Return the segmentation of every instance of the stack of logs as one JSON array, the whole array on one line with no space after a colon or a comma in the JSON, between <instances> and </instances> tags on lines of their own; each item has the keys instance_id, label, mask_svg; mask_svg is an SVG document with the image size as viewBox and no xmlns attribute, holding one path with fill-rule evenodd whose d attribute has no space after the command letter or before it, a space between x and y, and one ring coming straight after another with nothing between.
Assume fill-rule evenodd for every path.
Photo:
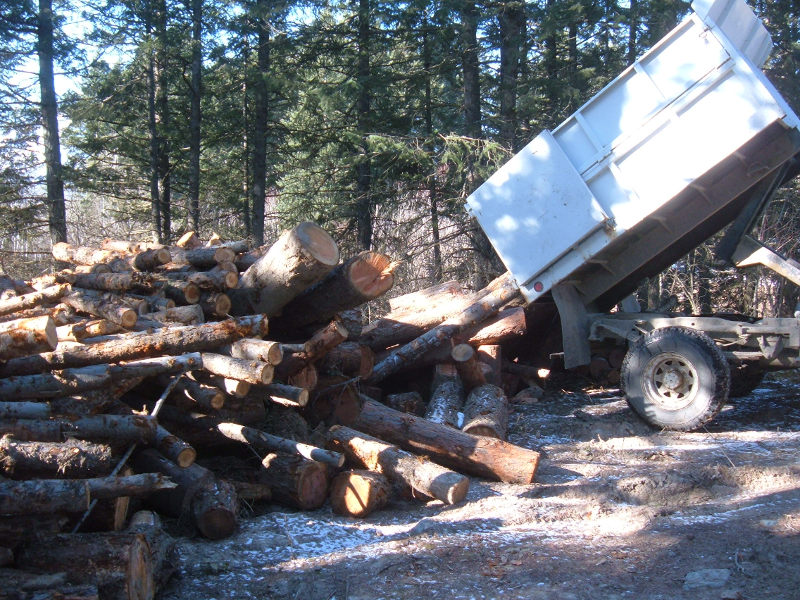
<instances>
[{"instance_id":1,"label":"stack of logs","mask_svg":"<svg viewBox=\"0 0 800 600\"><path fill-rule=\"evenodd\" d=\"M303 509L317 509L328 500L336 513L364 518L398 492L451 504L465 499L470 475L509 482L532 483L539 453L506 442L509 396L521 388L536 393L533 369L503 358L501 343L526 333L522 307L504 307L518 296L513 282L505 275L472 295L453 282L389 300L390 312L363 327L360 306L392 288L395 263L381 253L363 252L340 263L337 245L321 227L302 222L269 246L252 250L244 242L202 244L192 232L170 247L106 240L99 249L56 244L52 254L62 270L25 283L0 275L0 581L0 598L152 598L173 567L172 539L161 529L157 513L132 508L152 509L213 540L234 532L241 505L268 501Z\"/></svg>"}]
</instances>

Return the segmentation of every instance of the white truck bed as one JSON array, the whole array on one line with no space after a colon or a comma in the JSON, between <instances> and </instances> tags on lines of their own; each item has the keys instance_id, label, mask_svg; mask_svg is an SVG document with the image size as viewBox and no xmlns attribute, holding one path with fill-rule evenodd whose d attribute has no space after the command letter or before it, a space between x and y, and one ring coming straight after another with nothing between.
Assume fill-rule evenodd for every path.
<instances>
[{"instance_id":1,"label":"white truck bed","mask_svg":"<svg viewBox=\"0 0 800 600\"><path fill-rule=\"evenodd\" d=\"M773 45L768 32L743 0L694 0L692 13L662 40L553 131L544 131L512 158L467 199L468 206L530 303L561 281L574 281L587 304L674 244L695 227L707 237L736 217L722 209L796 152L796 145L771 143L777 130L795 137L800 124L795 114L760 70ZM710 175L739 158L742 181L711 194L706 187L722 179ZM660 241L648 244L646 238L654 222L660 225ZM608 282L600 285L586 269L594 263ZM634 245L638 254L635 260L618 260ZM702 224L714 220L714 229L706 232ZM707 207L695 208L698 196Z\"/></svg>"}]
</instances>

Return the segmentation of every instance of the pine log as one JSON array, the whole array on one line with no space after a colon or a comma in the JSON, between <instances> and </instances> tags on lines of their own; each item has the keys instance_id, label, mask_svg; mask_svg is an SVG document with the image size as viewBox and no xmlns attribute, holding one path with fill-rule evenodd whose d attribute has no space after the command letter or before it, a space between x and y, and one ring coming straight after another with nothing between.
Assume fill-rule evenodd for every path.
<instances>
[{"instance_id":1,"label":"pine log","mask_svg":"<svg viewBox=\"0 0 800 600\"><path fill-rule=\"evenodd\" d=\"M142 600L154 600L157 590L157 582L162 578L159 571L162 565L154 564L152 550L144 533L122 532L102 532L96 533L42 535L33 539L20 550L17 561L27 569L41 573L66 572L69 584L96 584L99 599ZM65 600L71 596L64 595Z\"/></svg>"},{"instance_id":2,"label":"pine log","mask_svg":"<svg viewBox=\"0 0 800 600\"><path fill-rule=\"evenodd\" d=\"M502 440L506 438L508 423L508 402L502 388L491 384L486 384L472 390L469 394L465 403L464 412L464 424L461 431L474 435L492 437Z\"/></svg>"},{"instance_id":3,"label":"pine log","mask_svg":"<svg viewBox=\"0 0 800 600\"><path fill-rule=\"evenodd\" d=\"M283 351L280 343L276 342L249 338L245 338L230 344L225 345L220 348L220 352L239 359L254 360L262 361L273 366L279 365L283 358Z\"/></svg>"},{"instance_id":4,"label":"pine log","mask_svg":"<svg viewBox=\"0 0 800 600\"><path fill-rule=\"evenodd\" d=\"M466 392L486 384L486 377L479 364L477 358L477 354L472 346L468 344L457 344L451 350L451 357L455 365Z\"/></svg>"},{"instance_id":5,"label":"pine log","mask_svg":"<svg viewBox=\"0 0 800 600\"><path fill-rule=\"evenodd\" d=\"M274 500L282 504L298 508L302 510L313 510L322 506L327 499L329 484L328 470L324 464L295 455L277 454L272 453L267 455L262 461L264 469L264 482L271 487Z\"/></svg>"},{"instance_id":6,"label":"pine log","mask_svg":"<svg viewBox=\"0 0 800 600\"><path fill-rule=\"evenodd\" d=\"M520 306L514 306L501 309L497 314L474 326L466 329L456 337L457 341L468 343L474 347L485 345L492 345L499 344L524 335L527 331L525 312L524 308Z\"/></svg>"},{"instance_id":7,"label":"pine log","mask_svg":"<svg viewBox=\"0 0 800 600\"><path fill-rule=\"evenodd\" d=\"M320 359L333 348L345 341L348 336L347 332L342 323L337 320L333 320L326 326L317 331L312 337L303 344L303 348L301 352L284 353L284 358L277 367L277 375L284 380L300 371L306 366Z\"/></svg>"},{"instance_id":8,"label":"pine log","mask_svg":"<svg viewBox=\"0 0 800 600\"><path fill-rule=\"evenodd\" d=\"M10 434L17 439L27 441L59 442L70 436L80 439L121 443L151 443L155 440L157 423L154 418L140 415L105 415L64 419L39 420L35 419L7 419L0 421L0 435Z\"/></svg>"},{"instance_id":9,"label":"pine log","mask_svg":"<svg viewBox=\"0 0 800 600\"><path fill-rule=\"evenodd\" d=\"M68 284L58 284L39 291L26 294L5 300L0 300L0 315L6 315L40 306L44 304L55 302L59 300L71 291L71 286Z\"/></svg>"},{"instance_id":10,"label":"pine log","mask_svg":"<svg viewBox=\"0 0 800 600\"><path fill-rule=\"evenodd\" d=\"M268 385L258 387L257 391L265 394L268 401L287 406L300 408L305 407L308 403L310 395L308 389L277 383L273 383Z\"/></svg>"},{"instance_id":11,"label":"pine log","mask_svg":"<svg viewBox=\"0 0 800 600\"><path fill-rule=\"evenodd\" d=\"M74 288L71 294L64 297L62 301L77 310L100 318L104 318L125 328L131 329L136 323L138 316L137 312L110 297L102 296L98 294L92 294L90 290Z\"/></svg>"},{"instance_id":12,"label":"pine log","mask_svg":"<svg viewBox=\"0 0 800 600\"><path fill-rule=\"evenodd\" d=\"M13 359L0 366L0 377L38 373L49 370L69 368L131 360L152 356L188 353L213 349L245 337L259 337L267 332L267 319L260 314L194 326L168 328L149 334L137 334L107 342L61 352L55 352Z\"/></svg>"},{"instance_id":13,"label":"pine log","mask_svg":"<svg viewBox=\"0 0 800 600\"><path fill-rule=\"evenodd\" d=\"M13 401L11 402L0 402L0 419L12 418L35 419L48 418L51 414L50 404L41 402Z\"/></svg>"},{"instance_id":14,"label":"pine log","mask_svg":"<svg viewBox=\"0 0 800 600\"><path fill-rule=\"evenodd\" d=\"M190 264L199 269L209 269L220 263L234 261L236 257L236 252L231 248L223 246L216 246L218 247L198 248L183 251L177 255Z\"/></svg>"},{"instance_id":15,"label":"pine log","mask_svg":"<svg viewBox=\"0 0 800 600\"><path fill-rule=\"evenodd\" d=\"M173 395L181 395L195 404L198 412L220 410L225 405L225 394L217 387L204 384L190 377L183 377L176 385L174 389ZM159 384L164 388L169 382L164 378L159 378Z\"/></svg>"},{"instance_id":16,"label":"pine log","mask_svg":"<svg viewBox=\"0 0 800 600\"><path fill-rule=\"evenodd\" d=\"M238 505L238 500L232 487L226 483L218 481L210 471L196 463L184 468L178 467L154 449L146 449L135 454L132 460L135 468L140 471L154 471L165 475L177 484L175 488L152 495L148 501L166 514L177 517L184 516L191 516L193 522L202 535L210 539L220 539L230 536L236 528Z\"/></svg>"},{"instance_id":17,"label":"pine log","mask_svg":"<svg viewBox=\"0 0 800 600\"><path fill-rule=\"evenodd\" d=\"M115 258L120 257L120 253L115 250L102 249L80 246L76 246L66 243L60 242L53 245L52 250L52 255L57 261L87 265L92 265L96 263L105 263Z\"/></svg>"},{"instance_id":18,"label":"pine log","mask_svg":"<svg viewBox=\"0 0 800 600\"><path fill-rule=\"evenodd\" d=\"M367 346L354 342L345 341L328 351L317 364L318 371L328 375L343 375L365 379L371 374L375 361L374 352Z\"/></svg>"},{"instance_id":19,"label":"pine log","mask_svg":"<svg viewBox=\"0 0 800 600\"><path fill-rule=\"evenodd\" d=\"M384 475L366 470L353 470L338 474L331 482L329 498L333 511L340 515L363 518L375 511L384 507L388 502L391 489L388 481Z\"/></svg>"},{"instance_id":20,"label":"pine log","mask_svg":"<svg viewBox=\"0 0 800 600\"><path fill-rule=\"evenodd\" d=\"M192 465L196 459L197 453L195 449L188 443L171 433L161 425L157 425L154 441L154 445L157 450L168 459L182 468L186 468Z\"/></svg>"},{"instance_id":21,"label":"pine log","mask_svg":"<svg viewBox=\"0 0 800 600\"><path fill-rule=\"evenodd\" d=\"M51 317L47 316L16 320L0 323L0 361L36 353L55 350L58 340L55 323Z\"/></svg>"},{"instance_id":22,"label":"pine log","mask_svg":"<svg viewBox=\"0 0 800 600\"><path fill-rule=\"evenodd\" d=\"M392 408L399 411L419 415L423 414L425 405L421 395L415 391L401 393L389 394L383 399L383 403Z\"/></svg>"},{"instance_id":23,"label":"pine log","mask_svg":"<svg viewBox=\"0 0 800 600\"><path fill-rule=\"evenodd\" d=\"M202 247L202 243L194 231L188 231L174 244L180 248L187 249L192 249Z\"/></svg>"},{"instance_id":24,"label":"pine log","mask_svg":"<svg viewBox=\"0 0 800 600\"><path fill-rule=\"evenodd\" d=\"M205 316L202 308L199 304L189 305L169 308L155 312L145 313L141 315L142 319L152 320L161 323L178 323L186 325L197 325L205 322Z\"/></svg>"},{"instance_id":25,"label":"pine log","mask_svg":"<svg viewBox=\"0 0 800 600\"><path fill-rule=\"evenodd\" d=\"M414 452L426 455L437 462L461 472L509 483L532 484L540 456L538 452L496 439L469 435L458 430L411 415L393 410L371 399L365 399L361 412L353 427L359 430Z\"/></svg>"},{"instance_id":26,"label":"pine log","mask_svg":"<svg viewBox=\"0 0 800 600\"><path fill-rule=\"evenodd\" d=\"M146 496L158 490L174 488L176 484L156 473L143 473L127 477L106 477L83 479L50 479L0 482L0 514L11 515L39 513L47 514L58 511L69 512L85 511L92 499L104 499L125 496Z\"/></svg>"},{"instance_id":27,"label":"pine log","mask_svg":"<svg viewBox=\"0 0 800 600\"><path fill-rule=\"evenodd\" d=\"M344 453L349 460L368 470L382 473L392 480L406 484L414 490L430 497L435 498L447 504L455 504L464 499L469 487L469 478L449 470L422 457L416 456L383 441L344 426L333 426L328 433L329 447Z\"/></svg>"},{"instance_id":28,"label":"pine log","mask_svg":"<svg viewBox=\"0 0 800 600\"><path fill-rule=\"evenodd\" d=\"M4 600L99 600L98 586L91 584L73 584L68 582L68 577L66 572L53 573L49 572L43 574L26 570L3 568L0 572L0 597Z\"/></svg>"},{"instance_id":29,"label":"pine log","mask_svg":"<svg viewBox=\"0 0 800 600\"><path fill-rule=\"evenodd\" d=\"M110 446L72 439L59 443L21 441L5 436L0 441L0 466L5 476L15 479L46 478L88 478L108 475L114 467L115 463Z\"/></svg>"},{"instance_id":30,"label":"pine log","mask_svg":"<svg viewBox=\"0 0 800 600\"><path fill-rule=\"evenodd\" d=\"M92 337L110 335L116 334L124 331L124 328L117 324L105 319L95 319L91 320L84 320L80 322L61 326L56 328L57 337L59 341L76 341L80 342Z\"/></svg>"},{"instance_id":31,"label":"pine log","mask_svg":"<svg viewBox=\"0 0 800 600\"><path fill-rule=\"evenodd\" d=\"M107 238L101 242L101 248L105 250L113 250L125 254L134 254L148 250L155 249L163 249L167 247L162 244L151 242L135 242L127 240L118 240Z\"/></svg>"},{"instance_id":32,"label":"pine log","mask_svg":"<svg viewBox=\"0 0 800 600\"><path fill-rule=\"evenodd\" d=\"M456 370L452 365L437 365L432 386L431 396L426 409L424 417L431 422L445 425L457 429L459 422L458 414L463 406L465 393L463 384Z\"/></svg>"},{"instance_id":33,"label":"pine log","mask_svg":"<svg viewBox=\"0 0 800 600\"><path fill-rule=\"evenodd\" d=\"M162 589L176 570L178 563L176 553L175 542L163 529L160 517L156 513L146 510L139 510L131 516L126 531L144 535L149 546L151 559L155 566L156 590Z\"/></svg>"},{"instance_id":34,"label":"pine log","mask_svg":"<svg viewBox=\"0 0 800 600\"><path fill-rule=\"evenodd\" d=\"M180 304L195 304L199 302L201 298L201 290L196 284L185 281L169 281L171 282L161 284L160 288L166 297Z\"/></svg>"},{"instance_id":35,"label":"pine log","mask_svg":"<svg viewBox=\"0 0 800 600\"><path fill-rule=\"evenodd\" d=\"M58 274L56 280L61 283L69 283L75 287L100 291L117 292L125 292L137 288L147 290L153 289L154 285L152 275L140 272L108 273L71 274L67 272Z\"/></svg>"},{"instance_id":36,"label":"pine log","mask_svg":"<svg viewBox=\"0 0 800 600\"><path fill-rule=\"evenodd\" d=\"M236 287L239 279L238 272L231 272L224 269L214 268L207 271L182 271L170 272L163 274L167 279L187 281L196 285L203 290L223 291L230 288Z\"/></svg>"},{"instance_id":37,"label":"pine log","mask_svg":"<svg viewBox=\"0 0 800 600\"><path fill-rule=\"evenodd\" d=\"M217 318L226 316L231 312L232 302L230 296L225 293L213 293L203 292L200 297L199 304L205 315L209 318Z\"/></svg>"},{"instance_id":38,"label":"pine log","mask_svg":"<svg viewBox=\"0 0 800 600\"><path fill-rule=\"evenodd\" d=\"M312 398L304 411L308 418L315 423L322 421L328 424L337 424L348 425L355 420L360 412L362 403L356 381L342 377L330 377L321 379L317 387L312 394Z\"/></svg>"},{"instance_id":39,"label":"pine log","mask_svg":"<svg viewBox=\"0 0 800 600\"><path fill-rule=\"evenodd\" d=\"M328 321L341 311L348 310L381 296L392 287L394 280L392 272L397 265L388 256L370 251L364 251L337 266L323 279L294 298L281 310L280 327L285 330L293 330L309 324Z\"/></svg>"},{"instance_id":40,"label":"pine log","mask_svg":"<svg viewBox=\"0 0 800 600\"><path fill-rule=\"evenodd\" d=\"M16 549L22 543L41 533L56 533L65 530L69 523L69 517L63 513L54 513L50 514L33 514L6 516L0 516L0 543L5 547ZM4 581L0 576L0 585Z\"/></svg>"},{"instance_id":41,"label":"pine log","mask_svg":"<svg viewBox=\"0 0 800 600\"><path fill-rule=\"evenodd\" d=\"M251 361L235 358L222 354L203 352L201 356L203 369L210 373L230 379L244 381L256 385L264 385L272 382L275 367L260 361Z\"/></svg>"},{"instance_id":42,"label":"pine log","mask_svg":"<svg viewBox=\"0 0 800 600\"><path fill-rule=\"evenodd\" d=\"M451 310L453 305L461 302L466 295L460 282L455 280L449 280L421 290L388 299L390 313L398 314L418 312L423 308L427 310L438 304L445 306L447 310Z\"/></svg>"},{"instance_id":43,"label":"pine log","mask_svg":"<svg viewBox=\"0 0 800 600\"><path fill-rule=\"evenodd\" d=\"M96 365L33 375L25 375L0 379L0 399L53 398L112 386L115 382L172 373L199 368L202 363L200 353L190 353L184 355L145 359L112 365Z\"/></svg>"},{"instance_id":44,"label":"pine log","mask_svg":"<svg viewBox=\"0 0 800 600\"><path fill-rule=\"evenodd\" d=\"M485 373L485 377L488 383L502 387L503 380L502 377L502 346L495 344L486 344L478 347L477 357L480 363L489 368Z\"/></svg>"},{"instance_id":45,"label":"pine log","mask_svg":"<svg viewBox=\"0 0 800 600\"><path fill-rule=\"evenodd\" d=\"M482 321L498 311L506 303L520 294L519 289L510 274L506 273L495 280L484 289L489 292L457 315L440 324L414 340L395 350L391 354L376 365L368 382L373 383L379 382L402 367L411 364L431 348L438 346L466 328Z\"/></svg>"},{"instance_id":46,"label":"pine log","mask_svg":"<svg viewBox=\"0 0 800 600\"><path fill-rule=\"evenodd\" d=\"M344 463L344 456L340 453L315 447L311 445L272 435L254 428L232 423L220 423L218 427L219 431L228 438L251 446L262 455L272 452L282 452L288 454L295 454L313 460L324 463L336 468L342 467Z\"/></svg>"},{"instance_id":47,"label":"pine log","mask_svg":"<svg viewBox=\"0 0 800 600\"><path fill-rule=\"evenodd\" d=\"M291 300L326 276L339 261L339 252L336 243L321 227L309 222L302 222L291 230L284 232L268 251L243 273L239 283L238 293L231 297L234 301L233 314L263 313L272 316L276 314Z\"/></svg>"},{"instance_id":48,"label":"pine log","mask_svg":"<svg viewBox=\"0 0 800 600\"><path fill-rule=\"evenodd\" d=\"M285 378L288 384L295 387L311 390L315 389L318 386L319 378L317 370L314 365L306 365L303 369Z\"/></svg>"},{"instance_id":49,"label":"pine log","mask_svg":"<svg viewBox=\"0 0 800 600\"><path fill-rule=\"evenodd\" d=\"M342 311L335 317L344 325L348 332L348 341L358 341L361 335L363 327L363 316L361 311L358 307L350 310Z\"/></svg>"},{"instance_id":50,"label":"pine log","mask_svg":"<svg viewBox=\"0 0 800 600\"><path fill-rule=\"evenodd\" d=\"M224 480L233 487L238 497L241 501L246 503L263 502L268 502L272 500L272 495L271 488L266 484L256 482L242 481L230 479Z\"/></svg>"}]
</instances>

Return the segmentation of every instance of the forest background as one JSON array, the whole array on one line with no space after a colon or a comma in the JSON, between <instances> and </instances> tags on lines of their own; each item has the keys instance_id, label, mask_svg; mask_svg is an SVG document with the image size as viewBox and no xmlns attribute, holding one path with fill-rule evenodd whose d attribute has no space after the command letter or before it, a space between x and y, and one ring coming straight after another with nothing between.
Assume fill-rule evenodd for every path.
<instances>
[{"instance_id":1,"label":"forest background","mask_svg":"<svg viewBox=\"0 0 800 600\"><path fill-rule=\"evenodd\" d=\"M507 1L249 0L0 0L0 265L10 276L29 277L52 268L49 247L58 240L88 246L106 237L169 243L188 230L262 244L301 220L314 220L335 236L344 257L366 248L383 252L402 262L397 275L399 293L453 278L478 287L503 270L485 237L463 208L464 198L509 157L543 129L555 127L679 22L691 8L681 0L567 0ZM732 311L767 315L792 314L798 298L797 288L761 269L741 272L713 262L713 239L640 287L639 301L653 309L676 295L679 309L693 312ZM764 70L792 106L800 110L800 0L758 0L753 7L772 34L775 48ZM800 235L798 187L782 189L753 234L789 257L797 258Z\"/></svg>"}]
</instances>

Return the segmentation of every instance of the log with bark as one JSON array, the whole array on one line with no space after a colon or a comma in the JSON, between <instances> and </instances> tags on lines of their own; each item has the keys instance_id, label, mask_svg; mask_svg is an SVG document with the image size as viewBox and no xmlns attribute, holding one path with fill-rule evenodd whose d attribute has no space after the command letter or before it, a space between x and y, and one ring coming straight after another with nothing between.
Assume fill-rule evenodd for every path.
<instances>
[{"instance_id":1,"label":"log with bark","mask_svg":"<svg viewBox=\"0 0 800 600\"><path fill-rule=\"evenodd\" d=\"M497 386L502 386L503 382L502 375L502 347L498 344L486 344L478 346L478 359L482 365L486 366L485 376L487 382Z\"/></svg>"},{"instance_id":2,"label":"log with bark","mask_svg":"<svg viewBox=\"0 0 800 600\"><path fill-rule=\"evenodd\" d=\"M6 419L10 418L35 419L48 418L51 414L51 408L48 403L42 402L17 401L15 402L0 402L0 419Z\"/></svg>"},{"instance_id":3,"label":"log with bark","mask_svg":"<svg viewBox=\"0 0 800 600\"><path fill-rule=\"evenodd\" d=\"M460 472L510 483L532 483L539 461L539 452L492 438L469 435L458 430L411 415L393 410L371 399L365 399L359 417L353 424L354 428L411 451L425 455L439 463Z\"/></svg>"},{"instance_id":4,"label":"log with bark","mask_svg":"<svg viewBox=\"0 0 800 600\"><path fill-rule=\"evenodd\" d=\"M329 350L317 363L318 372L328 375L342 375L364 379L368 378L371 373L375 363L375 354L368 346L355 342L346 341Z\"/></svg>"},{"instance_id":5,"label":"log with bark","mask_svg":"<svg viewBox=\"0 0 800 600\"><path fill-rule=\"evenodd\" d=\"M231 296L234 303L232 310L235 315L258 313L274 316L291 300L326 276L339 263L339 250L332 237L319 226L309 222L303 222L282 234L266 253L244 272L240 279L239 286Z\"/></svg>"},{"instance_id":6,"label":"log with bark","mask_svg":"<svg viewBox=\"0 0 800 600\"><path fill-rule=\"evenodd\" d=\"M234 423L219 423L218 428L222 434L231 439L251 446L262 455L272 452L280 452L288 454L296 454L310 460L321 462L336 468L342 467L345 459L343 454L272 435L256 429Z\"/></svg>"},{"instance_id":7,"label":"log with bark","mask_svg":"<svg viewBox=\"0 0 800 600\"><path fill-rule=\"evenodd\" d=\"M465 394L463 384L455 367L449 364L442 364L436 366L433 380L431 394L424 416L429 421L455 428L460 424L458 414L463 406Z\"/></svg>"},{"instance_id":8,"label":"log with bark","mask_svg":"<svg viewBox=\"0 0 800 600\"><path fill-rule=\"evenodd\" d=\"M287 348L285 344L283 359L276 369L278 378L285 380L298 373L307 366L323 357L331 350L346 340L348 336L348 332L342 323L337 320L333 320L326 326L320 329L298 349L287 352Z\"/></svg>"},{"instance_id":9,"label":"log with bark","mask_svg":"<svg viewBox=\"0 0 800 600\"><path fill-rule=\"evenodd\" d=\"M256 390L256 394L262 394L267 401L291 407L300 408L305 407L308 403L310 395L308 389L277 383L273 383L265 386L259 386Z\"/></svg>"},{"instance_id":10,"label":"log with bark","mask_svg":"<svg viewBox=\"0 0 800 600\"><path fill-rule=\"evenodd\" d=\"M279 503L305 510L313 510L322 506L328 497L329 476L327 467L322 463L296 455L281 454L271 453L264 457L261 464L264 468L264 482L270 486L274 499Z\"/></svg>"},{"instance_id":11,"label":"log with bark","mask_svg":"<svg viewBox=\"0 0 800 600\"><path fill-rule=\"evenodd\" d=\"M274 367L264 362L258 361L249 361L245 359L238 359L222 354L203 352L201 356L203 369L214 375L236 380L247 382L254 385L265 385L272 382L274 371Z\"/></svg>"},{"instance_id":12,"label":"log with bark","mask_svg":"<svg viewBox=\"0 0 800 600\"><path fill-rule=\"evenodd\" d=\"M486 382L486 376L477 359L477 354L472 346L468 344L457 344L451 350L451 357L454 363L464 387L464 391L468 393L474 388L484 385Z\"/></svg>"},{"instance_id":13,"label":"log with bark","mask_svg":"<svg viewBox=\"0 0 800 600\"><path fill-rule=\"evenodd\" d=\"M393 271L397 265L388 257L377 252L363 251L337 266L323 279L291 300L281 311L280 318L276 320L276 326L283 331L296 331L310 324L326 322L342 311L348 310L379 297L392 288L394 282Z\"/></svg>"},{"instance_id":14,"label":"log with bark","mask_svg":"<svg viewBox=\"0 0 800 600\"><path fill-rule=\"evenodd\" d=\"M33 308L49 303L58 301L72 291L70 284L58 284L38 291L0 301L0 315L6 315Z\"/></svg>"},{"instance_id":15,"label":"log with bark","mask_svg":"<svg viewBox=\"0 0 800 600\"><path fill-rule=\"evenodd\" d=\"M13 359L0 366L0 377L38 373L45 371L124 361L169 354L180 354L211 350L246 337L260 337L267 332L267 318L261 315L250 316L193 326L166 328L150 334L135 334L106 342L93 344L85 347Z\"/></svg>"},{"instance_id":16,"label":"log with bark","mask_svg":"<svg viewBox=\"0 0 800 600\"><path fill-rule=\"evenodd\" d=\"M391 408L399 411L419 415L424 413L425 404L420 394L416 391L412 391L385 395L387 396L381 401Z\"/></svg>"},{"instance_id":17,"label":"log with bark","mask_svg":"<svg viewBox=\"0 0 800 600\"><path fill-rule=\"evenodd\" d=\"M14 479L45 478L85 478L109 475L115 465L111 446L81 440L69 439L62 443L20 441L5 435L0 441L0 468L5 476Z\"/></svg>"},{"instance_id":18,"label":"log with bark","mask_svg":"<svg viewBox=\"0 0 800 600\"><path fill-rule=\"evenodd\" d=\"M493 437L501 440L506 438L508 423L508 401L501 387L490 384L486 384L472 389L467 398L464 408L464 423L461 430L473 435Z\"/></svg>"},{"instance_id":19,"label":"log with bark","mask_svg":"<svg viewBox=\"0 0 800 600\"><path fill-rule=\"evenodd\" d=\"M357 417L360 412L362 403L358 388L357 381L351 378L340 377L321 378L313 393L308 405L303 412L312 424L323 422L330 424L350 425Z\"/></svg>"},{"instance_id":20,"label":"log with bark","mask_svg":"<svg viewBox=\"0 0 800 600\"><path fill-rule=\"evenodd\" d=\"M0 325L0 361L36 353L51 351L55 349L58 343L58 337L55 323L49 315L3 322Z\"/></svg>"},{"instance_id":21,"label":"log with bark","mask_svg":"<svg viewBox=\"0 0 800 600\"><path fill-rule=\"evenodd\" d=\"M384 507L388 502L391 489L389 482L383 474L365 470L354 470L341 473L334 477L330 486L329 498L333 511L341 515L363 518L375 511Z\"/></svg>"},{"instance_id":22,"label":"log with bark","mask_svg":"<svg viewBox=\"0 0 800 600\"><path fill-rule=\"evenodd\" d=\"M246 338L237 341L231 344L226 344L219 349L221 353L230 355L235 358L250 360L258 360L274 366L279 365L283 358L283 351L280 343L271 341L250 338Z\"/></svg>"},{"instance_id":23,"label":"log with bark","mask_svg":"<svg viewBox=\"0 0 800 600\"><path fill-rule=\"evenodd\" d=\"M416 456L381 440L344 426L333 426L328 433L329 447L345 453L349 460L369 470L382 473L390 479L401 482L426 496L435 498L447 504L455 504L464 499L469 487L469 478L449 470L422 457Z\"/></svg>"}]
</instances>

